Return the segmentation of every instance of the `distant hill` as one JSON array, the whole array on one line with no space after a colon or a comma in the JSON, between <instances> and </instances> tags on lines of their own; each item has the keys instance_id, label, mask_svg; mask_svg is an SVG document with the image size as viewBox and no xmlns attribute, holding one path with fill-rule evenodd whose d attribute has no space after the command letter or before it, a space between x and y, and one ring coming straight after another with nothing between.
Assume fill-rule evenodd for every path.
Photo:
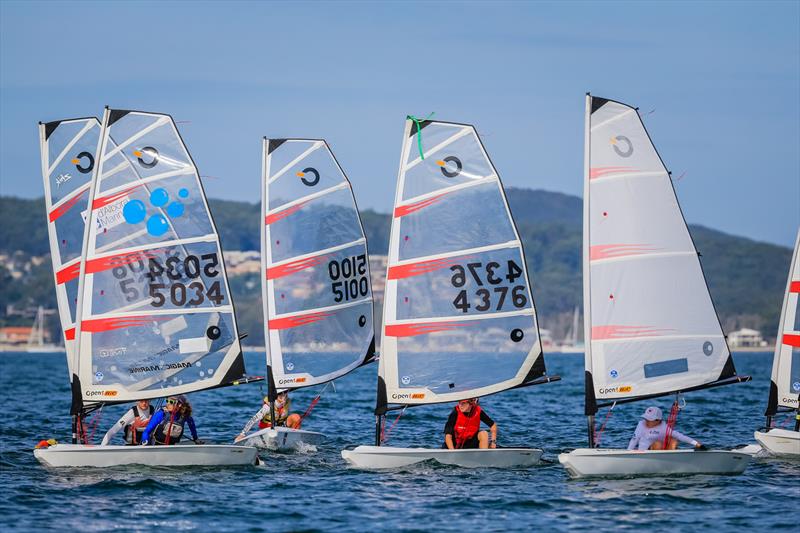
<instances>
[{"instance_id":1,"label":"distant hill","mask_svg":"<svg viewBox=\"0 0 800 533\"><path fill-rule=\"evenodd\" d=\"M523 242L532 280L535 301L544 326L553 330L557 338L565 334L573 309L582 305L581 261L582 201L577 197L548 191L508 188L508 196ZM700 226L690 226L714 301L726 331L744 327L759 329L769 338L775 335L791 251L787 248L730 235ZM49 252L43 199L23 199L0 196L0 255L21 252L21 256L46 256ZM210 199L210 204L225 250L258 250L260 210L258 204ZM12 280L5 268L0 270L0 323L11 323L15 319L2 315L8 304L23 306L38 302L55 306L49 262L39 265L28 265L29 270L21 280ZM242 328L250 333L250 342L258 343L261 339L259 292L257 276L243 276L231 281ZM386 254L390 229L390 216L367 209L362 213L370 254Z\"/></svg>"}]
</instances>

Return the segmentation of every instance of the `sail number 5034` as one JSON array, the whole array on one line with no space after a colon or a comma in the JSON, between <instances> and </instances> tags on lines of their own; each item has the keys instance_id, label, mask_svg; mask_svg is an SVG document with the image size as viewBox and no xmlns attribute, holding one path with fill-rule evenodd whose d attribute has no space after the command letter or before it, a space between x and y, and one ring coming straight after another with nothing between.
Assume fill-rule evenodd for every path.
<instances>
[{"instance_id":1,"label":"sail number 5034","mask_svg":"<svg viewBox=\"0 0 800 533\"><path fill-rule=\"evenodd\" d=\"M341 261L333 260L328 263L328 270L329 276L332 282L331 287L335 302L351 301L360 298L366 297L369 292L369 281L367 276L366 253L361 255L343 258Z\"/></svg>"},{"instance_id":2,"label":"sail number 5034","mask_svg":"<svg viewBox=\"0 0 800 533\"><path fill-rule=\"evenodd\" d=\"M523 270L512 260L507 260L504 273L500 262L492 261L485 264L481 262L467 263L463 265L454 265L449 268L453 274L451 278L451 286L458 288L464 287L469 279L474 280L475 284L480 287L474 293L480 300L474 307L476 311L482 312L490 310L493 306L496 311L501 311L508 301L516 308L525 308L528 304L526 285L516 285L510 288L505 283L512 284L523 275ZM472 306L467 289L462 289L453 300L453 307L466 314Z\"/></svg>"}]
</instances>

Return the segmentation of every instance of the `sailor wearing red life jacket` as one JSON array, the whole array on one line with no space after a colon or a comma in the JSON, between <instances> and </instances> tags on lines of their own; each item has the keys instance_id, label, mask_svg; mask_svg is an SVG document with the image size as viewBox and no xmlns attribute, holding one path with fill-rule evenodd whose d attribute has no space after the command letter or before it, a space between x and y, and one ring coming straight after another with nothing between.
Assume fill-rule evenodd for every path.
<instances>
[{"instance_id":1,"label":"sailor wearing red life jacket","mask_svg":"<svg viewBox=\"0 0 800 533\"><path fill-rule=\"evenodd\" d=\"M102 440L101 445L108 445L113 436L121 430L124 430L126 444L133 445L141 444L141 436L154 412L154 408L150 404L149 400L139 400L136 405L126 412L108 431Z\"/></svg>"},{"instance_id":2,"label":"sailor wearing red life jacket","mask_svg":"<svg viewBox=\"0 0 800 533\"><path fill-rule=\"evenodd\" d=\"M453 449L496 448L497 424L479 407L477 398L460 400L448 418L445 428L445 442L443 448ZM491 439L486 430L480 430L481 421L490 427Z\"/></svg>"}]
</instances>

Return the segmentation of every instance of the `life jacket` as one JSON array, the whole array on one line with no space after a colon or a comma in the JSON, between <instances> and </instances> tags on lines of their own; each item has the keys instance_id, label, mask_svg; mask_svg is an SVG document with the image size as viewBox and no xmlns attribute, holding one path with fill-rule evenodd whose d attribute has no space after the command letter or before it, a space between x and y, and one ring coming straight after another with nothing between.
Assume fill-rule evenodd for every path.
<instances>
[{"instance_id":1,"label":"life jacket","mask_svg":"<svg viewBox=\"0 0 800 533\"><path fill-rule=\"evenodd\" d=\"M481 408L474 404L469 414L465 414L457 407L455 407L457 418L454 429L455 448L461 449L466 442L474 437L478 434L480 428Z\"/></svg>"},{"instance_id":2,"label":"life jacket","mask_svg":"<svg viewBox=\"0 0 800 533\"><path fill-rule=\"evenodd\" d=\"M177 444L181 438L187 418L179 413L175 413L174 418L172 413L163 408L164 416L162 420L153 431L153 437L157 445L169 444Z\"/></svg>"},{"instance_id":3,"label":"life jacket","mask_svg":"<svg viewBox=\"0 0 800 533\"><path fill-rule=\"evenodd\" d=\"M287 400L281 408L275 408L275 411L277 419L276 426L285 426L287 420L290 414L290 408L291 400L287 398ZM259 428L262 429L272 427L270 411L268 408L266 412L259 423Z\"/></svg>"},{"instance_id":4,"label":"life jacket","mask_svg":"<svg viewBox=\"0 0 800 533\"><path fill-rule=\"evenodd\" d=\"M129 444L135 445L140 443L142 435L150 419L154 413L154 407L150 405L146 414L146 415L139 410L138 406L133 406L134 418L132 423L123 428L125 440Z\"/></svg>"}]
</instances>

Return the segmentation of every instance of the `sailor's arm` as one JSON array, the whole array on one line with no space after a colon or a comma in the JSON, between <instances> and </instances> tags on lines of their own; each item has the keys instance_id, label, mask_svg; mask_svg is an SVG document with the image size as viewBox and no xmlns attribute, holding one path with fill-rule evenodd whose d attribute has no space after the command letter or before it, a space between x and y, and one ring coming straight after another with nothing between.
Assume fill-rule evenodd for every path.
<instances>
[{"instance_id":1,"label":"sailor's arm","mask_svg":"<svg viewBox=\"0 0 800 533\"><path fill-rule=\"evenodd\" d=\"M634 450L638 448L641 437L642 430L642 424L640 421L636 428L633 436L630 440L627 449L630 450Z\"/></svg>"},{"instance_id":2,"label":"sailor's arm","mask_svg":"<svg viewBox=\"0 0 800 533\"><path fill-rule=\"evenodd\" d=\"M700 447L700 442L685 435L676 430L673 429L671 433L671 437L676 439L681 442L688 444L694 447Z\"/></svg>"},{"instance_id":3,"label":"sailor's arm","mask_svg":"<svg viewBox=\"0 0 800 533\"><path fill-rule=\"evenodd\" d=\"M149 440L151 433L156 427L163 419L164 415L164 410L158 410L150 419L143 433L142 438L142 444L147 444Z\"/></svg>"},{"instance_id":4,"label":"sailor's arm","mask_svg":"<svg viewBox=\"0 0 800 533\"><path fill-rule=\"evenodd\" d=\"M254 415L248 421L242 429L240 433L236 438L236 441L240 440L245 437L245 436L256 423L264 417L269 410L269 404L264 404L260 410Z\"/></svg>"},{"instance_id":5,"label":"sailor's arm","mask_svg":"<svg viewBox=\"0 0 800 533\"><path fill-rule=\"evenodd\" d=\"M455 443L454 439L455 425L457 418L455 411L452 411L448 417L445 427L445 444L448 449L455 449Z\"/></svg>"},{"instance_id":6,"label":"sailor's arm","mask_svg":"<svg viewBox=\"0 0 800 533\"><path fill-rule=\"evenodd\" d=\"M481 421L485 424L490 427L490 435L489 448L495 448L497 439L497 430L498 428L496 422L483 411L481 411Z\"/></svg>"},{"instance_id":7,"label":"sailor's arm","mask_svg":"<svg viewBox=\"0 0 800 533\"><path fill-rule=\"evenodd\" d=\"M132 407L110 428L102 439L101 446L108 445L113 436L126 426L132 423L135 417Z\"/></svg>"}]
</instances>

